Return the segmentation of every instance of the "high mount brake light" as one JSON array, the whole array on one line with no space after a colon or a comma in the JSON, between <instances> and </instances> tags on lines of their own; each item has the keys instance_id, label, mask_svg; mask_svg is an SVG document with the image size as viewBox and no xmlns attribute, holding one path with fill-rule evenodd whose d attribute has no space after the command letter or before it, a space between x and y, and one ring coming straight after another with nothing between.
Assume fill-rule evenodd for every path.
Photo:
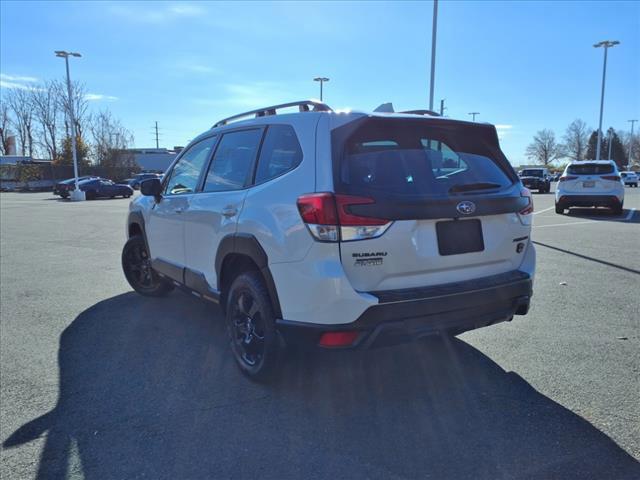
<instances>
[{"instance_id":1,"label":"high mount brake light","mask_svg":"<svg viewBox=\"0 0 640 480\"><path fill-rule=\"evenodd\" d=\"M302 219L308 227L315 239L322 241L334 242L339 240L348 241L375 238L383 234L392 222L385 219L363 216L355 214L351 211L350 206L357 205L375 204L375 200L370 198L323 192L303 195L297 198L297 205Z\"/></svg>"}]
</instances>

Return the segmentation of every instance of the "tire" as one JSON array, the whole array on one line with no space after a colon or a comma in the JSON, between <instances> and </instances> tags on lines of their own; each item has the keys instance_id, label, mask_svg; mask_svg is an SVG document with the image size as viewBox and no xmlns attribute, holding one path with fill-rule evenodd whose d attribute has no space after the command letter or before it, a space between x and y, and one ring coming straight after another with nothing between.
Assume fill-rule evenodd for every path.
<instances>
[{"instance_id":1,"label":"tire","mask_svg":"<svg viewBox=\"0 0 640 480\"><path fill-rule=\"evenodd\" d=\"M85 199L88 200L95 200L97 197L97 195L95 191L87 191L85 194Z\"/></svg>"},{"instance_id":2,"label":"tire","mask_svg":"<svg viewBox=\"0 0 640 480\"><path fill-rule=\"evenodd\" d=\"M612 212L616 215L621 215L623 212L623 205L621 204L611 208Z\"/></svg>"},{"instance_id":3,"label":"tire","mask_svg":"<svg viewBox=\"0 0 640 480\"><path fill-rule=\"evenodd\" d=\"M565 210L564 206L557 204L555 204L555 210L556 214L560 214L560 215L564 214L564 210Z\"/></svg>"},{"instance_id":4,"label":"tire","mask_svg":"<svg viewBox=\"0 0 640 480\"><path fill-rule=\"evenodd\" d=\"M122 253L122 267L126 278L131 287L138 293L145 296L158 297L165 296L173 290L173 285L168 281L159 277L152 269L144 238L140 235L131 237L125 244Z\"/></svg>"},{"instance_id":5,"label":"tire","mask_svg":"<svg viewBox=\"0 0 640 480\"><path fill-rule=\"evenodd\" d=\"M61 193L60 196L61 198L65 199L69 198L69 194L67 193Z\"/></svg>"},{"instance_id":6,"label":"tire","mask_svg":"<svg viewBox=\"0 0 640 480\"><path fill-rule=\"evenodd\" d=\"M236 362L243 374L256 381L263 382L269 380L274 373L279 362L280 353L279 340L275 324L275 318L271 301L267 289L261 276L258 272L247 272L239 275L232 283L227 296L226 314L226 326L232 352Z\"/></svg>"}]
</instances>

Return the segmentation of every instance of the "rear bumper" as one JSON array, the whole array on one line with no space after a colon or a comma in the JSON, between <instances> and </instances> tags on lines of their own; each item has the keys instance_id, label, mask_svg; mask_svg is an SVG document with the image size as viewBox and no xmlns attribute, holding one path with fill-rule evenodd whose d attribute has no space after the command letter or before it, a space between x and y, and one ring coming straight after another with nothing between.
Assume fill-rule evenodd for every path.
<instances>
[{"instance_id":1,"label":"rear bumper","mask_svg":"<svg viewBox=\"0 0 640 480\"><path fill-rule=\"evenodd\" d=\"M515 315L523 315L528 312L532 290L532 278L526 272L515 271L484 278L432 287L419 288L370 293L378 298L379 303L366 309L354 323L336 325L314 324L284 320L277 320L278 329L287 343L310 346L317 345L323 333L341 331L359 331L358 338L350 348L370 348L407 342L420 337L450 330L469 330L509 320Z\"/></svg>"},{"instance_id":2,"label":"rear bumper","mask_svg":"<svg viewBox=\"0 0 640 480\"><path fill-rule=\"evenodd\" d=\"M570 195L559 195L557 201L558 204L566 207L573 206L582 206L586 207L595 206L614 207L619 206L622 202L620 198L616 195L609 194L595 195L591 194L587 195L578 195L572 194Z\"/></svg>"}]
</instances>

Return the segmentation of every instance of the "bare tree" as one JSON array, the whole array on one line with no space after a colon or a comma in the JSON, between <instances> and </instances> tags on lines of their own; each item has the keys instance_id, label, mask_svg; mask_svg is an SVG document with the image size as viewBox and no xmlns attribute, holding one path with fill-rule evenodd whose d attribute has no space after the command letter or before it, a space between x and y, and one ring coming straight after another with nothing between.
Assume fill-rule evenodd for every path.
<instances>
[{"instance_id":1,"label":"bare tree","mask_svg":"<svg viewBox=\"0 0 640 480\"><path fill-rule=\"evenodd\" d=\"M579 161L584 160L586 155L590 130L585 122L579 119L576 119L568 126L563 137L564 144L562 146L564 152L564 156L573 160Z\"/></svg>"},{"instance_id":2,"label":"bare tree","mask_svg":"<svg viewBox=\"0 0 640 480\"><path fill-rule=\"evenodd\" d=\"M86 98L86 89L83 83L72 82L71 87L71 94L75 120L77 137L84 138L85 131L88 119L88 109L89 103ZM69 102L66 83L60 82L56 82L59 91L58 96L60 108L65 112L65 118L64 123L66 136L70 138L71 132L71 128L69 120Z\"/></svg>"},{"instance_id":3,"label":"bare tree","mask_svg":"<svg viewBox=\"0 0 640 480\"><path fill-rule=\"evenodd\" d=\"M7 102L10 110L13 114L14 119L13 123L17 133L22 156L33 155L33 135L32 128L33 120L31 98L31 91L24 89L10 89L7 94Z\"/></svg>"},{"instance_id":4,"label":"bare tree","mask_svg":"<svg viewBox=\"0 0 640 480\"><path fill-rule=\"evenodd\" d=\"M526 148L526 156L531 159L545 166L557 159L563 157L564 155L561 145L557 144L554 132L548 129L544 129L537 132L532 143Z\"/></svg>"},{"instance_id":5,"label":"bare tree","mask_svg":"<svg viewBox=\"0 0 640 480\"><path fill-rule=\"evenodd\" d=\"M41 129L37 132L40 139L39 143L44 146L46 152L50 159L55 160L58 156L58 138L59 124L60 96L62 92L60 88L60 84L54 81L48 81L40 88L31 91L31 100L33 107L33 114Z\"/></svg>"},{"instance_id":6,"label":"bare tree","mask_svg":"<svg viewBox=\"0 0 640 480\"><path fill-rule=\"evenodd\" d=\"M106 109L88 117L90 118L89 124L93 143L93 156L96 164L106 166L125 166L129 167L133 166L133 155L127 154L126 150L133 142L133 136L119 121L113 117L110 111Z\"/></svg>"},{"instance_id":7,"label":"bare tree","mask_svg":"<svg viewBox=\"0 0 640 480\"><path fill-rule=\"evenodd\" d=\"M0 155L7 155L9 152L9 141L8 139L10 131L9 132L10 124L9 107L7 103L2 99L0 99Z\"/></svg>"}]
</instances>

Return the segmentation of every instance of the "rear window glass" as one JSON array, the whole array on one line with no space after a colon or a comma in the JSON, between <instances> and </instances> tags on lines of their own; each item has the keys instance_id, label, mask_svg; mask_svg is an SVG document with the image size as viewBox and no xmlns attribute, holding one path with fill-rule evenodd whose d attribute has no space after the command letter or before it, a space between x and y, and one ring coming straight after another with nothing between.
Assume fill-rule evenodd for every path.
<instances>
[{"instance_id":1,"label":"rear window glass","mask_svg":"<svg viewBox=\"0 0 640 480\"><path fill-rule=\"evenodd\" d=\"M614 173L614 169L613 165L609 164L594 164L592 163L590 164L572 165L568 166L567 173L571 174L580 175L594 175Z\"/></svg>"},{"instance_id":2,"label":"rear window glass","mask_svg":"<svg viewBox=\"0 0 640 480\"><path fill-rule=\"evenodd\" d=\"M291 126L285 125L273 125L268 127L261 151L256 174L255 183L260 183L276 177L294 168L301 162L303 154L294 130Z\"/></svg>"},{"instance_id":3,"label":"rear window glass","mask_svg":"<svg viewBox=\"0 0 640 480\"><path fill-rule=\"evenodd\" d=\"M527 171L526 169L521 171L520 175L524 177L524 176L537 177L543 177L543 171L534 169L528 170Z\"/></svg>"},{"instance_id":4,"label":"rear window glass","mask_svg":"<svg viewBox=\"0 0 640 480\"><path fill-rule=\"evenodd\" d=\"M514 184L509 172L496 161L497 156L502 155L497 144L484 133L474 132L475 128L466 126L440 129L431 127L425 123L395 121L371 121L355 131L345 142L341 156L339 180L345 191L380 191L399 194L440 195L456 192L471 192L501 189Z\"/></svg>"}]
</instances>

